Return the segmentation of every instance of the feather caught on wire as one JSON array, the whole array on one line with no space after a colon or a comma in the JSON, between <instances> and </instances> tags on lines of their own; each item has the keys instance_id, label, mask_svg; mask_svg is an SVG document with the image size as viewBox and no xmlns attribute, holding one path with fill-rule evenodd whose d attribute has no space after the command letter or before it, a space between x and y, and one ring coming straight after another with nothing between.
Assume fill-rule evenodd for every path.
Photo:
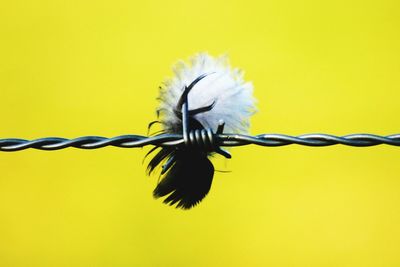
<instances>
[{"instance_id":1,"label":"feather caught on wire","mask_svg":"<svg viewBox=\"0 0 400 267\"><path fill-rule=\"evenodd\" d=\"M247 134L249 129L249 118L255 111L255 100L252 94L253 88L251 83L244 81L242 71L230 67L226 56L214 58L205 53L201 53L191 58L190 62L179 61L174 67L175 76L165 81L164 86L160 87L159 106L157 110L158 120L150 123L149 128L158 122L163 129L156 134L183 134L185 142L184 146L170 147L155 147L148 152L146 157L158 151L148 163L147 172L150 176L157 167L161 166L161 178L152 194L156 198L165 197L164 203L185 209L191 208L200 202L208 193L211 187L214 173L214 167L208 157L216 152L230 159L230 154L215 144L213 139L214 133L222 134L224 129L237 134Z\"/></svg>"}]
</instances>

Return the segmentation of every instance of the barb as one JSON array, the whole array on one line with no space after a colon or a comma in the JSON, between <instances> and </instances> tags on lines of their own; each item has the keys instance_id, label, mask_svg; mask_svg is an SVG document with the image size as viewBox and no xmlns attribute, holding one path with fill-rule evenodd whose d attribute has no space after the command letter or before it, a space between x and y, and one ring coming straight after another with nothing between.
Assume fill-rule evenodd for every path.
<instances>
[{"instance_id":1,"label":"barb","mask_svg":"<svg viewBox=\"0 0 400 267\"><path fill-rule=\"evenodd\" d=\"M30 140L10 138L6 139L0 139L0 151L17 151L30 148L42 150L57 150L69 147L84 149L95 149L110 146L125 148L143 147L148 145L167 146L183 146L185 142L182 135L178 134L163 134L152 137L148 137L139 135L125 135L109 138L97 136L87 136L70 139L55 137L49 137ZM270 147L283 146L294 144L306 146L328 146L341 144L341 145L361 147L374 146L384 144L394 146L400 146L400 134L396 134L387 136L382 136L370 134L354 134L343 136L338 136L326 134L309 134L297 136L293 136L281 134L262 134L254 136L235 134L215 134L215 138L217 146L241 146L253 144L261 146L268 146Z\"/></svg>"}]
</instances>

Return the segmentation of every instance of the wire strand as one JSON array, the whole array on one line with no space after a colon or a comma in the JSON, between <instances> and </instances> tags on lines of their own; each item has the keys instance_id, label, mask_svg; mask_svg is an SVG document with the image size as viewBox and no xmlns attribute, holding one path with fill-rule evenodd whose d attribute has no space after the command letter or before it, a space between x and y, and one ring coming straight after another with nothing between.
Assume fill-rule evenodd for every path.
<instances>
[{"instance_id":1,"label":"wire strand","mask_svg":"<svg viewBox=\"0 0 400 267\"><path fill-rule=\"evenodd\" d=\"M98 136L85 136L71 139L56 137L48 137L30 140L11 138L0 139L0 151L4 151L8 152L24 150L30 148L41 150L57 150L72 147L82 149L95 149L110 146L125 148L143 147L148 145L163 146L161 147L172 146L182 146L185 142L181 134L162 134L156 136L150 137L138 135L123 135L109 138ZM392 146L400 146L400 134L395 134L387 136L383 136L371 134L352 134L344 136L338 136L327 134L308 134L297 136L293 136L281 134L262 134L254 136L235 134L215 134L215 141L218 146L241 146L253 144L255 145L272 147L283 146L294 144L305 146L311 146L316 147L336 145L340 144L348 146L363 147L374 146L384 144Z\"/></svg>"}]
</instances>

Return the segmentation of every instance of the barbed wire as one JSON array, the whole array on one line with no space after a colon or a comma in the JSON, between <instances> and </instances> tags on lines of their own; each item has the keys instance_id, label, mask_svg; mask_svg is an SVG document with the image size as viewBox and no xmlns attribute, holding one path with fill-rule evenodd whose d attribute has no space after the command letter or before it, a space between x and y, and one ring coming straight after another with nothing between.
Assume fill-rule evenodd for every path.
<instances>
[{"instance_id":1,"label":"barbed wire","mask_svg":"<svg viewBox=\"0 0 400 267\"><path fill-rule=\"evenodd\" d=\"M155 136L127 135L123 135L110 138L98 136L85 136L71 139L56 137L48 137L30 140L12 138L0 139L0 151L17 151L30 148L42 150L57 150L72 147L83 149L95 149L110 146L125 148L143 147L148 145L152 145L162 147L185 147L199 149L206 151L219 153L227 158L231 158L231 154L220 147L227 146L241 146L253 144L261 146L266 146L273 147L294 144L306 146L328 146L341 144L348 146L365 147L383 144L395 146L400 146L400 134L395 134L387 136L383 136L371 134L352 134L344 136L338 136L327 134L307 134L298 136L294 136L282 134L262 134L254 136L239 134L227 134L223 132L225 124L223 120L219 120L216 132L213 132L211 128L191 129L191 125L190 121L195 114L205 112L213 108L213 104L208 106L192 110L189 110L188 94L197 83L209 74L203 74L198 77L189 85L185 87L174 111L181 122L182 134L160 134ZM148 129L155 123L161 121L154 121L149 124Z\"/></svg>"},{"instance_id":2,"label":"barbed wire","mask_svg":"<svg viewBox=\"0 0 400 267\"><path fill-rule=\"evenodd\" d=\"M98 136L85 136L71 139L56 137L48 137L30 140L12 138L0 139L0 151L5 151L7 152L24 150L30 148L42 150L57 150L72 147L82 149L95 149L110 146L125 148L133 148L151 145L164 147L169 146L181 146L186 144L183 135L179 134L163 134L150 137L138 135L123 135L109 138ZM235 134L213 134L214 141L216 146L242 146L251 144L270 147L284 146L293 144L316 147L336 145L340 144L342 145L360 147L366 147L384 144L394 146L400 146L400 134L395 134L387 136L383 136L371 134L352 134L344 136L338 136L327 134L307 134L298 136L294 136L282 134L262 134L254 136ZM201 141L200 137L197 142Z\"/></svg>"}]
</instances>

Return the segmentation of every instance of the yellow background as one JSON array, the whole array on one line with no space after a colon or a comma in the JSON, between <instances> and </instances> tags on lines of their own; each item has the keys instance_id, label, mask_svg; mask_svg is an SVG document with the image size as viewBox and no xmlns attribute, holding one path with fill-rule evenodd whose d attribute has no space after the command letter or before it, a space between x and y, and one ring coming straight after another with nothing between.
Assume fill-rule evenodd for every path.
<instances>
[{"instance_id":1,"label":"yellow background","mask_svg":"<svg viewBox=\"0 0 400 267\"><path fill-rule=\"evenodd\" d=\"M252 134L273 133L299 134L320 132L340 135L365 132L387 135L400 132L400 1L80 1L3 1L0 10L0 138L16 137L29 139L48 136L75 137L86 135L114 136L124 134L146 134L147 123L154 119L158 87L164 78L172 74L170 67L179 58L185 59L198 51L207 51L214 55L228 53L232 64L245 70L247 79L253 81L259 110L252 120ZM211 192L199 206L189 211L176 210L151 197L157 178L145 176L141 161L147 149L105 148L85 151L72 148L52 152L32 150L0 154L0 266L379 266L400 266L400 148L385 146L358 148L339 146L320 148L293 146L273 148L248 146L232 149L233 160L216 162L217 169L231 170L231 173L216 173Z\"/></svg>"}]
</instances>

